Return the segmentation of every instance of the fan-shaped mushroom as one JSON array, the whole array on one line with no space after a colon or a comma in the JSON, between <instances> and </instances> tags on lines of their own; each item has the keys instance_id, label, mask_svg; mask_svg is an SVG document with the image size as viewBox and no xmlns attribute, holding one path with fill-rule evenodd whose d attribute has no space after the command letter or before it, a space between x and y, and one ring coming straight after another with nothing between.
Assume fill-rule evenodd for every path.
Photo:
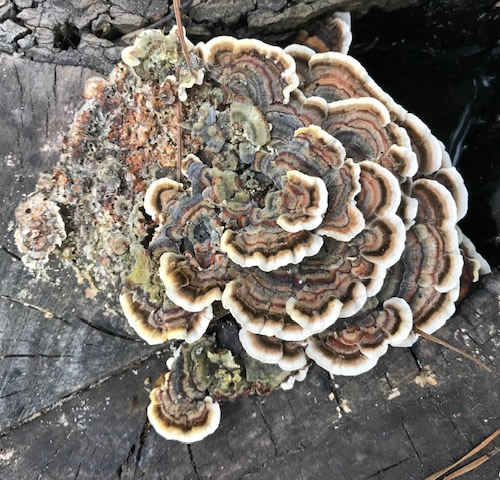
<instances>
[{"instance_id":1,"label":"fan-shaped mushroom","mask_svg":"<svg viewBox=\"0 0 500 480\"><path fill-rule=\"evenodd\" d=\"M167 36L157 30L146 30L122 54L123 61L106 81L91 81L85 92L86 103L76 117L66 145L65 184L55 174L37 185L37 192L18 207L16 240L22 252L39 262L69 245L75 248L74 259L103 255L92 267L103 279L113 266L122 276L121 304L126 318L139 335L152 345L176 338L184 341L181 353L153 391L148 412L151 423L163 437L187 442L198 441L216 430L221 415L217 401L289 385L304 375L312 361L335 375L357 375L373 367L390 346L409 345L417 339L416 327L429 334L441 327L454 312L459 293L489 267L455 225L467 212L467 191L459 172L453 167L443 146L420 119L408 112L379 87L360 63L346 54L351 37L347 17L334 15L314 37L302 32L299 39L306 44L280 48L255 40L218 37L195 46L185 39L184 59L176 27ZM210 333L217 329L213 303L221 301L237 322L232 337L238 349L219 348ZM90 244L83 246L74 232L66 233L59 205L68 205ZM102 239L121 238L120 248L112 248ZM96 215L91 224L86 213L92 208Z\"/></svg>"}]
</instances>

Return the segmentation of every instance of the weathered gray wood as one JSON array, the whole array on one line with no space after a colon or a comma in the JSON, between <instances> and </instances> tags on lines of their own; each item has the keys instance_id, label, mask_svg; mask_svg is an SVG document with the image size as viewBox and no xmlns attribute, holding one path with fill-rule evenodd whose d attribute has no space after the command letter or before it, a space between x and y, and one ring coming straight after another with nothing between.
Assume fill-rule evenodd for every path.
<instances>
[{"instance_id":1,"label":"weathered gray wood","mask_svg":"<svg viewBox=\"0 0 500 480\"><path fill-rule=\"evenodd\" d=\"M123 34L136 30L166 17L171 19L165 23L169 28L173 23L172 2L161 0L113 0L91 1L44 0L34 4L30 1L22 3L11 0L0 0L0 15L0 51L11 53L18 52L31 59L65 65L76 65L89 67L102 72L108 72L119 58L121 48L117 46L117 42ZM277 39L292 36L308 22L339 10L347 9L356 13L363 13L373 6L391 10L417 3L422 0L206 0L188 0L183 2L186 19L185 25L191 38L208 39L215 33L236 33L241 37L247 36L268 37L273 33Z\"/></svg>"},{"instance_id":2,"label":"weathered gray wood","mask_svg":"<svg viewBox=\"0 0 500 480\"><path fill-rule=\"evenodd\" d=\"M84 80L95 73L78 67L66 67L37 63L0 54L1 73L0 80L0 135L2 166L0 177L1 202L0 219L4 227L0 233L0 268L3 273L0 291L0 430L7 429L84 386L97 382L151 351L128 330L121 316L115 309L116 298L99 297L94 300L85 300L85 286L77 284L73 271L54 265L47 280L34 278L18 258L13 239L14 209L24 195L32 190L40 172L54 165L57 160L61 136L71 122L74 110L78 107Z\"/></svg>"},{"instance_id":3,"label":"weathered gray wood","mask_svg":"<svg viewBox=\"0 0 500 480\"><path fill-rule=\"evenodd\" d=\"M90 38L93 20L118 5L113 18L126 31L125 19L136 26L165 14L167 2L127 2L85 2L85 8L75 9L76 2L45 0L34 10L52 11L43 18L71 20L84 34L77 49L60 50L51 44L30 46L30 33L12 48L37 61L0 54L0 177L1 219L0 289L0 479L120 478L125 479L313 479L380 480L420 479L459 458L500 426L498 369L500 364L499 302L500 274L485 277L460 307L458 313L437 335L478 356L495 370L492 374L481 371L476 365L426 340L411 349L391 349L374 370L357 378L330 378L319 369L313 369L308 379L289 392L278 391L267 397L242 399L224 406L220 430L203 442L189 446L163 441L146 423L147 390L163 367L168 351L162 354L138 341L115 308L113 298L84 299L85 286L77 284L71 271L59 271L54 264L48 280L34 279L18 258L12 239L13 212L22 195L31 191L40 172L54 165L58 154L58 135L65 132L79 103L83 80L94 73L87 69L62 65L79 64L107 72L119 52L114 43ZM202 36L212 29L232 29L242 36L248 33L251 11L239 9L233 21L220 10L229 2L194 0L190 13L200 15L199 21L188 26ZM244 3L274 10L270 18L293 10L292 5L329 3L270 0ZM498 478L500 455L464 478L482 480ZM17 9L29 8L22 1L16 0ZM211 17L201 18L208 4ZM282 18L283 32L292 31ZM330 1L333 11L340 2ZM37 27L39 35L50 34Z\"/></svg>"},{"instance_id":4,"label":"weathered gray wood","mask_svg":"<svg viewBox=\"0 0 500 480\"><path fill-rule=\"evenodd\" d=\"M38 477L49 479L71 478L172 479L314 479L333 478L342 480L373 479L389 480L420 479L457 459L481 441L499 425L498 407L499 403L498 375L482 371L474 364L423 340L412 352L407 349L392 349L374 370L360 377L330 379L321 369L314 369L307 381L288 392L278 391L265 398L248 398L224 405L220 429L203 442L189 446L162 440L147 424L145 414L147 399L144 382L154 378L164 367L164 358L155 356L114 376L91 390L83 391L52 411L9 433L0 440L2 478L30 479ZM440 336L449 341L471 343L469 348L492 366L500 363L497 301L500 288L500 275L487 277L464 303L448 327L440 331ZM497 478L499 462L494 459L465 478L480 480ZM334 391L334 400L327 396ZM43 444L33 441L43 438Z\"/></svg>"}]
</instances>

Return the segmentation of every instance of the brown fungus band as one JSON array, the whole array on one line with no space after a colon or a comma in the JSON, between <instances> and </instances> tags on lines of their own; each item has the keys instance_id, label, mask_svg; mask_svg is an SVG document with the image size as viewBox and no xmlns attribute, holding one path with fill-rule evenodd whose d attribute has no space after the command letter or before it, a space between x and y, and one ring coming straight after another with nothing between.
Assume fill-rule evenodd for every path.
<instances>
[{"instance_id":1,"label":"brown fungus band","mask_svg":"<svg viewBox=\"0 0 500 480\"><path fill-rule=\"evenodd\" d=\"M351 37L346 15L335 15L315 37L301 31L297 44L283 50L256 40L219 37L195 46L186 39L189 60L183 56L175 27L169 34L147 29L122 53L123 60L107 79L93 79L86 85L85 101L67 138L61 166L39 181L36 191L17 208L17 244L29 262L44 263L53 252L106 285L121 277L121 306L130 325L150 345L178 339L186 342L151 395L150 422L163 437L188 442L200 440L217 429L220 417L218 401L289 386L303 378L312 361L333 374L356 375L373 368L389 346L410 346L417 338L414 327L431 334L453 315L461 287L488 272L489 267L456 225L467 211L467 192L460 174L452 167L444 148L422 121L395 102L347 52ZM232 349L221 348L211 335L217 327L216 302L220 302L239 324L232 334ZM66 223L69 211L73 229Z\"/></svg>"}]
</instances>

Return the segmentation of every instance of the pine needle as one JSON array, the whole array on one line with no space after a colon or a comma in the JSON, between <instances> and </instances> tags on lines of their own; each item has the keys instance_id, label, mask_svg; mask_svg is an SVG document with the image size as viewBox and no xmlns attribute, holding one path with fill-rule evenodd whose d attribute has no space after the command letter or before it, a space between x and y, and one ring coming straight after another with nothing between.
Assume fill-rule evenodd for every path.
<instances>
[{"instance_id":1,"label":"pine needle","mask_svg":"<svg viewBox=\"0 0 500 480\"><path fill-rule=\"evenodd\" d=\"M471 355L456 347L433 335L428 334L417 327L415 327L415 332L419 335L428 340L438 344L447 348L459 354L475 363L481 368L491 373L492 371L487 365L482 362Z\"/></svg>"},{"instance_id":2,"label":"pine needle","mask_svg":"<svg viewBox=\"0 0 500 480\"><path fill-rule=\"evenodd\" d=\"M173 0L174 11L177 25L178 29L177 28L177 33L181 46L182 51L186 61L191 74L193 74L193 72L190 60L188 49L185 41L184 32L182 24L182 13L181 9L180 0Z\"/></svg>"},{"instance_id":3,"label":"pine needle","mask_svg":"<svg viewBox=\"0 0 500 480\"><path fill-rule=\"evenodd\" d=\"M481 465L487 461L495 455L500 452L500 447L496 447L495 449L488 453L480 457L474 461L457 470L449 475L445 476L443 480L452 480L461 476L466 473L470 472Z\"/></svg>"},{"instance_id":4,"label":"pine needle","mask_svg":"<svg viewBox=\"0 0 500 480\"><path fill-rule=\"evenodd\" d=\"M176 105L177 125L177 156L176 160L177 172L177 181L180 182L181 178L181 166L183 151L183 143L182 120L182 102L178 100Z\"/></svg>"},{"instance_id":5,"label":"pine needle","mask_svg":"<svg viewBox=\"0 0 500 480\"><path fill-rule=\"evenodd\" d=\"M468 453L453 464L427 477L425 480L436 480L443 475L454 468L462 463L480 451L493 441L496 437L500 435L500 428L499 428L489 436L482 442ZM491 454L489 458L491 458ZM493 453L496 454L497 452Z\"/></svg>"}]
</instances>

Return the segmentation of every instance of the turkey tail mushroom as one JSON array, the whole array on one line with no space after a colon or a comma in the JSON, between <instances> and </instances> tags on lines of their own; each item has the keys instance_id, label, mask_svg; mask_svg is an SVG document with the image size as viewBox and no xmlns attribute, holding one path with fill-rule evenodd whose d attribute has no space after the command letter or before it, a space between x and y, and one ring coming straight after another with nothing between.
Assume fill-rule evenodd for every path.
<instances>
[{"instance_id":1,"label":"turkey tail mushroom","mask_svg":"<svg viewBox=\"0 0 500 480\"><path fill-rule=\"evenodd\" d=\"M297 43L284 49L256 40L222 36L194 46L176 26L166 36L159 30L144 30L122 53L122 60L107 80L92 80L85 88L85 104L75 117L59 167L39 180L35 191L16 209L16 243L28 262L44 263L53 253L108 285L122 284L120 302L126 319L139 336L151 345L178 339L183 347L151 394L148 418L162 437L185 442L199 441L216 430L220 420L220 401L290 386L303 377L313 362L335 375L358 375L374 367L390 346L406 346L443 326L455 311L456 301L490 267L456 225L466 215L468 194L460 173L452 166L445 149L422 120L399 105L347 51L351 38L348 15L333 15L312 35L301 32ZM232 316L230 349L216 345L217 332L221 325L218 303Z\"/></svg>"}]
</instances>

